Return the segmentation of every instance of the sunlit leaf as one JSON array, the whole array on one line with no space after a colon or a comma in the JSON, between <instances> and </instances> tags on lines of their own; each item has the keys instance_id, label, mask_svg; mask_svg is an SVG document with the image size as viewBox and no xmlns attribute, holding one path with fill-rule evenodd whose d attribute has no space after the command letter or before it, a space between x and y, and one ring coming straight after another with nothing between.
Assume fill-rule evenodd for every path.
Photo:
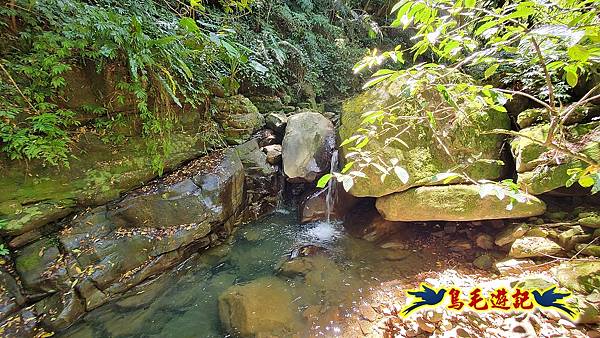
<instances>
[{"instance_id":1,"label":"sunlit leaf","mask_svg":"<svg viewBox=\"0 0 600 338\"><path fill-rule=\"evenodd\" d=\"M326 187L333 176L332 174L325 174L318 180L317 185L318 188L322 188Z\"/></svg>"},{"instance_id":2,"label":"sunlit leaf","mask_svg":"<svg viewBox=\"0 0 600 338\"><path fill-rule=\"evenodd\" d=\"M394 172L403 184L407 184L409 180L409 174L404 168L397 166L394 167Z\"/></svg>"},{"instance_id":3,"label":"sunlit leaf","mask_svg":"<svg viewBox=\"0 0 600 338\"><path fill-rule=\"evenodd\" d=\"M586 176L581 176L578 181L579 185L580 185L585 188L587 188L592 187L595 183L594 179L589 175L584 175Z\"/></svg>"},{"instance_id":4,"label":"sunlit leaf","mask_svg":"<svg viewBox=\"0 0 600 338\"><path fill-rule=\"evenodd\" d=\"M484 76L486 79L490 77L495 74L496 71L500 65L499 63L494 63L496 64L493 64L485 70L484 75Z\"/></svg>"}]
</instances>

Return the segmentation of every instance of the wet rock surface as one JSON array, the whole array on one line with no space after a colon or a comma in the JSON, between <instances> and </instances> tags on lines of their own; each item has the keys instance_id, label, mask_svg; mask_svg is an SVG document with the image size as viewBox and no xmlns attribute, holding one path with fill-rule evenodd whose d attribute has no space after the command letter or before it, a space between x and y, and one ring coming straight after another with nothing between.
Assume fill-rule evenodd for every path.
<instances>
[{"instance_id":1,"label":"wet rock surface","mask_svg":"<svg viewBox=\"0 0 600 338\"><path fill-rule=\"evenodd\" d=\"M332 191L329 191L330 187L316 189L307 191L300 199L298 207L299 218L301 223L306 223L319 220L327 220L328 218L332 220L343 220L350 210L358 203L358 199L346 192L341 184L334 182L331 186ZM330 208L328 211L328 203Z\"/></svg>"},{"instance_id":2,"label":"wet rock surface","mask_svg":"<svg viewBox=\"0 0 600 338\"><path fill-rule=\"evenodd\" d=\"M259 279L245 285L234 286L224 292L219 298L219 311L221 320L226 330L234 334L238 334L243 337L253 337L263 335L281 336L290 335L297 331L299 326L295 313L290 307L292 299L286 283L276 278Z\"/></svg>"}]
</instances>

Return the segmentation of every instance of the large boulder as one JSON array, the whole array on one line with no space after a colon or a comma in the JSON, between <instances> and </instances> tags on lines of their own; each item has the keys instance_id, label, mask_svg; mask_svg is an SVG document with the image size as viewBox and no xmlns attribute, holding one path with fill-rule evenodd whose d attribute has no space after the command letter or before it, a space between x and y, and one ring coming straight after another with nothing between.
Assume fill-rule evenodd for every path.
<instances>
[{"instance_id":1,"label":"large boulder","mask_svg":"<svg viewBox=\"0 0 600 338\"><path fill-rule=\"evenodd\" d=\"M335 146L335 134L332 122L319 113L313 112L305 112L294 115L289 118L283 141L282 155L284 172L291 181L306 182L312 182L321 174L329 172L332 153Z\"/></svg>"},{"instance_id":2,"label":"large boulder","mask_svg":"<svg viewBox=\"0 0 600 338\"><path fill-rule=\"evenodd\" d=\"M507 208L509 201L505 198L501 200L494 195L480 196L481 187L477 185L452 185L450 186L442 186L420 187L378 198L376 204L377 209L387 220L396 221L468 221L494 219L521 218L540 215L544 213L546 209L545 203L533 196L526 195L527 203L516 202L511 211Z\"/></svg>"},{"instance_id":3,"label":"large boulder","mask_svg":"<svg viewBox=\"0 0 600 338\"><path fill-rule=\"evenodd\" d=\"M282 188L282 181L279 174L278 168L269 163L269 157L260 149L256 140L254 139L234 148L240 158L245 171L245 178L246 206L244 214L239 220L241 222L246 222L254 220L271 211L278 205L279 193Z\"/></svg>"},{"instance_id":4,"label":"large boulder","mask_svg":"<svg viewBox=\"0 0 600 338\"><path fill-rule=\"evenodd\" d=\"M532 138L541 142L545 141L548 134L549 124L542 124L520 130L527 137L516 137L511 143L511 147L515 160L518 177L518 183L522 189L532 194L536 195L551 191L565 186L570 177L568 173L569 169L584 168L588 165L580 160L572 159L560 152L551 150L530 139ZM600 161L600 121L585 124L575 125L567 128L564 136L569 148L576 153L584 154L596 161Z\"/></svg>"},{"instance_id":5,"label":"large boulder","mask_svg":"<svg viewBox=\"0 0 600 338\"><path fill-rule=\"evenodd\" d=\"M216 110L214 117L216 121L220 124L224 131L226 141L230 144L241 144L247 141L251 138L252 134L262 128L265 124L265 120L258 110L249 99L241 95L238 95L225 98L215 97L213 100Z\"/></svg>"},{"instance_id":6,"label":"large boulder","mask_svg":"<svg viewBox=\"0 0 600 338\"><path fill-rule=\"evenodd\" d=\"M360 150L368 152L371 162L367 163L364 156L356 160L365 167L360 169L368 178L357 178L350 192L358 197L369 196L378 197L406 190L413 187L431 184L434 175L452 170L458 166L464 166L464 171L473 179L496 179L501 176L503 165L495 161L501 159L503 136L483 133L498 128L508 129L511 125L507 113L493 110L483 112L476 102L462 103L460 111L447 103L433 84L425 84L418 88L410 88L411 84L415 86L417 82L401 76L394 80L388 80L375 86L364 93L344 103L339 133L342 140L346 140L355 135L363 135L362 130L368 130L369 142ZM437 119L435 129L442 131L445 146L441 146L433 132L428 117L418 111L415 107L425 104L432 110L445 108L447 117ZM388 175L383 182L380 178L383 173L370 163L382 162L389 166L392 161L398 159L398 165L409 173L408 182L404 183L395 175ZM373 124L365 124L365 120L379 111L389 113ZM341 150L345 158L359 141L346 144ZM457 74L445 77L450 80L471 81L466 75ZM412 91L418 91L425 99L417 103ZM390 113L388 106L393 108Z\"/></svg>"},{"instance_id":7,"label":"large boulder","mask_svg":"<svg viewBox=\"0 0 600 338\"><path fill-rule=\"evenodd\" d=\"M235 285L226 290L219 298L219 310L221 321L225 329L232 334L243 337L272 336L280 337L289 336L298 331L299 325L298 311L294 307L293 298L288 285L278 278L266 277L254 281L245 285Z\"/></svg>"}]
</instances>

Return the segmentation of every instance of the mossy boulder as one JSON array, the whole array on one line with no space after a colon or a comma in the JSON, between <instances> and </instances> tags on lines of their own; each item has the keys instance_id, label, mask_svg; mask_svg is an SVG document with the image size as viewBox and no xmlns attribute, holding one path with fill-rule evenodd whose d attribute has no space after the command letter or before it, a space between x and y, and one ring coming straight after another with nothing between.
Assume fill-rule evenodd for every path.
<instances>
[{"instance_id":1,"label":"mossy boulder","mask_svg":"<svg viewBox=\"0 0 600 338\"><path fill-rule=\"evenodd\" d=\"M279 112L283 110L284 106L283 102L279 97L275 96L253 96L248 99L258 108L256 109L262 114L267 114L273 112Z\"/></svg>"},{"instance_id":2,"label":"mossy boulder","mask_svg":"<svg viewBox=\"0 0 600 338\"><path fill-rule=\"evenodd\" d=\"M420 187L378 198L376 204L377 209L385 219L393 221L467 221L497 219L524 218L543 214L546 209L545 203L534 196L527 195L527 203L516 202L511 210L506 210L509 203L506 199L501 200L494 196L489 195L484 197L480 197L480 187L476 185L452 185L450 186L432 186Z\"/></svg>"},{"instance_id":3,"label":"mossy boulder","mask_svg":"<svg viewBox=\"0 0 600 338\"><path fill-rule=\"evenodd\" d=\"M516 168L518 172L518 182L521 188L529 193L536 195L551 191L565 186L570 177L568 173L569 169L584 168L588 165L580 160L570 158L558 151L550 151L542 145L527 138L532 138L544 142L548 134L549 124L543 124L520 130L528 137L516 137L511 143L511 148L515 158ZM600 161L600 121L585 124L575 125L567 128L564 136L569 144L570 151L586 155L595 161Z\"/></svg>"},{"instance_id":4,"label":"mossy boulder","mask_svg":"<svg viewBox=\"0 0 600 338\"><path fill-rule=\"evenodd\" d=\"M233 145L242 144L250 139L253 133L264 127L265 121L264 117L249 99L241 95L238 95L224 98L216 97L212 100L216 109L214 117L223 129L226 142Z\"/></svg>"},{"instance_id":5,"label":"mossy boulder","mask_svg":"<svg viewBox=\"0 0 600 338\"><path fill-rule=\"evenodd\" d=\"M370 164L360 170L366 174L367 178L357 178L349 193L359 197L369 196L378 197L420 186L432 184L434 175L463 167L465 172L475 179L496 179L501 176L503 165L495 160L501 160L503 136L484 133L493 129L507 129L511 126L507 113L493 110L484 111L476 104L465 104L460 111L454 108L445 101L434 85L426 85L419 89L421 95L428 99L424 102L416 102L405 84L410 82L406 78L401 77L392 81L388 80L343 103L339 133L341 140L346 140L355 135L360 134L359 129L367 127L363 122L366 113L382 110L386 111L387 107L394 107L389 116L384 119L385 125L376 123L373 125L377 132L369 135L369 142L362 150L370 153L370 158L381 160L387 164L393 159L399 159L398 165L406 169L409 175L409 181L405 184L395 175L390 175L382 182L380 178L382 173ZM430 109L446 109L447 118L441 118L436 121L436 129L444 132L444 142L451 155L440 144L433 133L426 116L421 116L414 106L424 106ZM353 142L341 148L342 158L351 153ZM472 80L465 75L457 74L454 79L468 82Z\"/></svg>"},{"instance_id":6,"label":"mossy boulder","mask_svg":"<svg viewBox=\"0 0 600 338\"><path fill-rule=\"evenodd\" d=\"M527 137L516 137L511 143L511 148L515 159L517 172L522 173L536 169L540 165L548 164L555 165L556 153L548 151L548 148L538 143L545 141L548 135L549 124L543 124L521 130L520 132ZM594 159L600 158L600 145L597 144L600 140L600 136L594 134L599 133L600 121L591 123L567 127L565 136L569 142L576 144L579 143L577 147L578 151L589 156ZM540 141L535 143L531 138ZM560 163L565 162L561 160Z\"/></svg>"}]
</instances>

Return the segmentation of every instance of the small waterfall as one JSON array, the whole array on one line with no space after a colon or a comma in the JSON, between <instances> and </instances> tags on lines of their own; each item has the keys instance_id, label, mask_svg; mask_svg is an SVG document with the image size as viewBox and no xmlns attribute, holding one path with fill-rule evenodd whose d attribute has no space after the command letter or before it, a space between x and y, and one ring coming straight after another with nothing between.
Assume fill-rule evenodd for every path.
<instances>
[{"instance_id":1,"label":"small waterfall","mask_svg":"<svg viewBox=\"0 0 600 338\"><path fill-rule=\"evenodd\" d=\"M335 191L336 191L335 187L336 181L333 176L328 182L326 199L326 203L327 223L330 223L331 219L331 214L333 206L335 199ZM333 150L331 160L330 173L333 173L338 167L338 150Z\"/></svg>"}]
</instances>

